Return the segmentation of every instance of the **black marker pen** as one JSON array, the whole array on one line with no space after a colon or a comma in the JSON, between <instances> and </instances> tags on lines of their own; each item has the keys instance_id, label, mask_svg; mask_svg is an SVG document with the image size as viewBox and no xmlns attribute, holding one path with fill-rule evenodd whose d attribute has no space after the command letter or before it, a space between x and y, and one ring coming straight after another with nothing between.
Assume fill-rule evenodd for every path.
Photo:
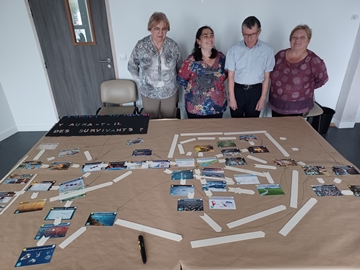
<instances>
[{"instance_id":1,"label":"black marker pen","mask_svg":"<svg viewBox=\"0 0 360 270\"><path fill-rule=\"evenodd\" d=\"M146 262L146 254L145 250L144 239L142 235L139 235L138 238L138 243L141 255L142 260L145 265Z\"/></svg>"}]
</instances>

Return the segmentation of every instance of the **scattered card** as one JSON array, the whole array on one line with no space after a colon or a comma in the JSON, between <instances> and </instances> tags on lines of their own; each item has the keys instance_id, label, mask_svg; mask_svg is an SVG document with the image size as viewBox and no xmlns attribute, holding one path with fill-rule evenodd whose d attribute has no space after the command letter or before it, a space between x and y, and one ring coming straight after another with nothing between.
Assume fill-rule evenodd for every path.
<instances>
[{"instance_id":1,"label":"scattered card","mask_svg":"<svg viewBox=\"0 0 360 270\"><path fill-rule=\"evenodd\" d=\"M54 253L54 252L56 245L48 245L46 246L40 246L23 248L23 249L15 265L15 267L19 267L26 266L50 263L51 260Z\"/></svg>"},{"instance_id":2,"label":"scattered card","mask_svg":"<svg viewBox=\"0 0 360 270\"><path fill-rule=\"evenodd\" d=\"M55 220L56 218L60 218L63 220L71 220L77 208L78 207L52 207L49 211L47 215L44 220Z\"/></svg>"},{"instance_id":3,"label":"scattered card","mask_svg":"<svg viewBox=\"0 0 360 270\"><path fill-rule=\"evenodd\" d=\"M72 156L77 154L80 153L80 149L78 148L72 148L74 149L69 149L61 150L59 153L58 157L68 156Z\"/></svg>"},{"instance_id":4,"label":"scattered card","mask_svg":"<svg viewBox=\"0 0 360 270\"><path fill-rule=\"evenodd\" d=\"M242 157L237 157L235 158L226 158L225 161L226 166L245 165L247 164L244 158Z\"/></svg>"},{"instance_id":5,"label":"scattered card","mask_svg":"<svg viewBox=\"0 0 360 270\"><path fill-rule=\"evenodd\" d=\"M36 240L40 240L44 235L44 237L57 238L65 237L66 234L68 230L70 223L71 222L67 222L65 223L61 223L57 225L53 224L42 224L34 239Z\"/></svg>"},{"instance_id":6,"label":"scattered card","mask_svg":"<svg viewBox=\"0 0 360 270\"><path fill-rule=\"evenodd\" d=\"M256 135L240 135L239 138L241 142L247 142L257 140L257 139Z\"/></svg>"},{"instance_id":7,"label":"scattered card","mask_svg":"<svg viewBox=\"0 0 360 270\"><path fill-rule=\"evenodd\" d=\"M21 163L17 169L28 169L26 170L33 169L39 169L42 164L42 161L25 161Z\"/></svg>"},{"instance_id":8,"label":"scattered card","mask_svg":"<svg viewBox=\"0 0 360 270\"><path fill-rule=\"evenodd\" d=\"M51 163L48 169L49 170L66 170L71 166L72 162L54 162L52 163Z\"/></svg>"},{"instance_id":9,"label":"scattered card","mask_svg":"<svg viewBox=\"0 0 360 270\"><path fill-rule=\"evenodd\" d=\"M56 181L46 181L38 182L34 181L29 187L27 190L28 191L33 191L35 192L40 191L46 191L50 190L50 189Z\"/></svg>"},{"instance_id":10,"label":"scattered card","mask_svg":"<svg viewBox=\"0 0 360 270\"><path fill-rule=\"evenodd\" d=\"M234 175L235 180L237 184L260 184L259 180L257 176L253 174L238 174Z\"/></svg>"},{"instance_id":11,"label":"scattered card","mask_svg":"<svg viewBox=\"0 0 360 270\"><path fill-rule=\"evenodd\" d=\"M202 172L202 176L213 177L223 178L225 177L223 168L213 168L205 167L207 168L203 168Z\"/></svg>"},{"instance_id":12,"label":"scattered card","mask_svg":"<svg viewBox=\"0 0 360 270\"><path fill-rule=\"evenodd\" d=\"M235 202L233 197L220 197L214 196L210 198L209 199L209 208L212 209L231 210L235 210L236 208Z\"/></svg>"},{"instance_id":13,"label":"scattered card","mask_svg":"<svg viewBox=\"0 0 360 270\"><path fill-rule=\"evenodd\" d=\"M349 188L353 193L356 197L360 197L360 186L358 185L348 185Z\"/></svg>"},{"instance_id":14,"label":"scattered card","mask_svg":"<svg viewBox=\"0 0 360 270\"><path fill-rule=\"evenodd\" d=\"M222 153L224 157L229 156L237 156L241 155L241 151L237 148L231 148L229 149L225 149L221 150L221 154Z\"/></svg>"},{"instance_id":15,"label":"scattered card","mask_svg":"<svg viewBox=\"0 0 360 270\"><path fill-rule=\"evenodd\" d=\"M87 226L113 226L117 213L118 212L93 212L89 215L88 219L85 224Z\"/></svg>"},{"instance_id":16,"label":"scattered card","mask_svg":"<svg viewBox=\"0 0 360 270\"><path fill-rule=\"evenodd\" d=\"M15 192L0 192L0 203L4 203L3 204L7 203L15 196Z\"/></svg>"},{"instance_id":17,"label":"scattered card","mask_svg":"<svg viewBox=\"0 0 360 270\"><path fill-rule=\"evenodd\" d=\"M356 175L360 173L352 166L348 165L349 166L331 166L333 172L337 175Z\"/></svg>"},{"instance_id":18,"label":"scattered card","mask_svg":"<svg viewBox=\"0 0 360 270\"><path fill-rule=\"evenodd\" d=\"M297 166L297 164L295 160L293 159L273 159L273 163L274 162L276 166L281 167L293 166Z\"/></svg>"},{"instance_id":19,"label":"scattered card","mask_svg":"<svg viewBox=\"0 0 360 270\"><path fill-rule=\"evenodd\" d=\"M197 164L200 166L207 166L217 163L218 161L216 157L205 157L201 158L197 158Z\"/></svg>"},{"instance_id":20,"label":"scattered card","mask_svg":"<svg viewBox=\"0 0 360 270\"><path fill-rule=\"evenodd\" d=\"M33 176L33 174L10 174L10 175L6 180L5 178L4 184L25 184L29 182L29 181Z\"/></svg>"},{"instance_id":21,"label":"scattered card","mask_svg":"<svg viewBox=\"0 0 360 270\"><path fill-rule=\"evenodd\" d=\"M82 167L82 172L93 172L102 170L104 162L95 162L93 163L85 163Z\"/></svg>"},{"instance_id":22,"label":"scattered card","mask_svg":"<svg viewBox=\"0 0 360 270\"><path fill-rule=\"evenodd\" d=\"M202 184L202 189L203 191L207 191L209 190L213 192L226 192L226 181L222 181L206 180L207 181L206 184Z\"/></svg>"},{"instance_id":23,"label":"scattered card","mask_svg":"<svg viewBox=\"0 0 360 270\"><path fill-rule=\"evenodd\" d=\"M217 144L218 148L232 147L236 147L236 145L234 141L232 140L225 140L223 141L218 141Z\"/></svg>"},{"instance_id":24,"label":"scattered card","mask_svg":"<svg viewBox=\"0 0 360 270\"><path fill-rule=\"evenodd\" d=\"M80 177L75 179L60 183L59 186L59 191L60 195L62 194L66 194L74 191L84 189L85 187L84 181L82 177Z\"/></svg>"},{"instance_id":25,"label":"scattered card","mask_svg":"<svg viewBox=\"0 0 360 270\"><path fill-rule=\"evenodd\" d=\"M194 185L171 185L170 188L170 196L188 196L189 191L190 192L194 192Z\"/></svg>"},{"instance_id":26,"label":"scattered card","mask_svg":"<svg viewBox=\"0 0 360 270\"><path fill-rule=\"evenodd\" d=\"M153 160L153 161L149 163L149 168L163 168L161 169L166 168L170 168L170 161L168 160Z\"/></svg>"},{"instance_id":27,"label":"scattered card","mask_svg":"<svg viewBox=\"0 0 360 270\"><path fill-rule=\"evenodd\" d=\"M192 199L178 199L177 210L178 211L204 211L203 204L203 200L201 199L196 198Z\"/></svg>"},{"instance_id":28,"label":"scattered card","mask_svg":"<svg viewBox=\"0 0 360 270\"><path fill-rule=\"evenodd\" d=\"M28 212L38 211L42 210L45 204L46 200L47 199L45 199L41 200L28 202L20 202L15 212L13 213L16 214Z\"/></svg>"},{"instance_id":29,"label":"scattered card","mask_svg":"<svg viewBox=\"0 0 360 270\"><path fill-rule=\"evenodd\" d=\"M151 156L152 154L152 149L137 149L133 151L132 156Z\"/></svg>"},{"instance_id":30,"label":"scattered card","mask_svg":"<svg viewBox=\"0 0 360 270\"><path fill-rule=\"evenodd\" d=\"M126 140L126 146L128 146L141 143L145 142L143 140L143 138L136 138L138 139Z\"/></svg>"},{"instance_id":31,"label":"scattered card","mask_svg":"<svg viewBox=\"0 0 360 270\"><path fill-rule=\"evenodd\" d=\"M303 169L306 175L324 175L329 176L329 174L326 170L324 166L310 166L304 165L306 166L302 166Z\"/></svg>"},{"instance_id":32,"label":"scattered card","mask_svg":"<svg viewBox=\"0 0 360 270\"><path fill-rule=\"evenodd\" d=\"M175 159L176 165L178 167L194 167L195 165L195 159L193 158L186 158L182 159Z\"/></svg>"},{"instance_id":33,"label":"scattered card","mask_svg":"<svg viewBox=\"0 0 360 270\"><path fill-rule=\"evenodd\" d=\"M149 165L146 161L130 161L125 163L127 167L128 170L139 169L148 169Z\"/></svg>"},{"instance_id":34,"label":"scattered card","mask_svg":"<svg viewBox=\"0 0 360 270\"><path fill-rule=\"evenodd\" d=\"M256 187L258 191L261 196L278 195L283 195L285 194L282 189L280 185L278 184L259 184L261 185L256 185Z\"/></svg>"},{"instance_id":35,"label":"scattered card","mask_svg":"<svg viewBox=\"0 0 360 270\"><path fill-rule=\"evenodd\" d=\"M194 148L196 152L214 152L214 149L212 145L195 145Z\"/></svg>"},{"instance_id":36,"label":"scattered card","mask_svg":"<svg viewBox=\"0 0 360 270\"><path fill-rule=\"evenodd\" d=\"M252 147L248 147L248 151L252 154L257 153L265 153L269 152L267 148L264 146L250 146Z\"/></svg>"},{"instance_id":37,"label":"scattered card","mask_svg":"<svg viewBox=\"0 0 360 270\"><path fill-rule=\"evenodd\" d=\"M171 174L171 180L183 180L194 179L193 172L193 170L176 170L178 171L173 171Z\"/></svg>"},{"instance_id":38,"label":"scattered card","mask_svg":"<svg viewBox=\"0 0 360 270\"><path fill-rule=\"evenodd\" d=\"M317 196L343 196L343 195L339 189L334 185L311 185L312 189L313 189Z\"/></svg>"},{"instance_id":39,"label":"scattered card","mask_svg":"<svg viewBox=\"0 0 360 270\"><path fill-rule=\"evenodd\" d=\"M126 170L127 168L126 163L125 165L125 161L122 161L118 162L109 162L107 167L105 167L105 170Z\"/></svg>"}]
</instances>

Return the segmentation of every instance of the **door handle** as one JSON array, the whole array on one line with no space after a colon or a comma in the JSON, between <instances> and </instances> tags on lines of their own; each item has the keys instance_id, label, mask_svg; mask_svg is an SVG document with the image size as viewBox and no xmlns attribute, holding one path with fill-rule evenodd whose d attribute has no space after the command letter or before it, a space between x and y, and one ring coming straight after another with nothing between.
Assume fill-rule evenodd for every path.
<instances>
[{"instance_id":1,"label":"door handle","mask_svg":"<svg viewBox=\"0 0 360 270\"><path fill-rule=\"evenodd\" d=\"M100 63L111 63L111 59L109 58L105 59L107 60L103 60L97 61Z\"/></svg>"}]
</instances>

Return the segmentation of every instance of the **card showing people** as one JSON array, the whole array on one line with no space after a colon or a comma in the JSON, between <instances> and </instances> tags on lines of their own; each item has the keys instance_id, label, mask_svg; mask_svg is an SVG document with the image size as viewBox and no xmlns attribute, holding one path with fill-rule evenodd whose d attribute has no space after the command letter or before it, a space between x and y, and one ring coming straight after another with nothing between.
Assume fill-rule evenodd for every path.
<instances>
[{"instance_id":1,"label":"card showing people","mask_svg":"<svg viewBox=\"0 0 360 270\"><path fill-rule=\"evenodd\" d=\"M249 153L253 154L258 153L268 153L269 151L266 146L250 146L252 147L248 147L248 149Z\"/></svg>"},{"instance_id":2,"label":"card showing people","mask_svg":"<svg viewBox=\"0 0 360 270\"><path fill-rule=\"evenodd\" d=\"M324 175L329 176L329 174L325 168L324 166L310 166L304 165L306 166L302 166L303 169L306 175Z\"/></svg>"},{"instance_id":3,"label":"card showing people","mask_svg":"<svg viewBox=\"0 0 360 270\"><path fill-rule=\"evenodd\" d=\"M46 181L38 182L34 181L28 188L27 191L32 191L36 192L41 191L46 191L50 190L50 189L56 181Z\"/></svg>"},{"instance_id":4,"label":"card showing people","mask_svg":"<svg viewBox=\"0 0 360 270\"><path fill-rule=\"evenodd\" d=\"M33 174L10 174L8 178L5 179L4 184L25 184L29 182L33 176Z\"/></svg>"},{"instance_id":5,"label":"card showing people","mask_svg":"<svg viewBox=\"0 0 360 270\"><path fill-rule=\"evenodd\" d=\"M67 222L65 223L61 223L56 225L54 224L42 224L39 229L34 239L37 240L41 239L44 235L44 237L57 238L65 237L69 227L70 223L71 222Z\"/></svg>"},{"instance_id":6,"label":"card showing people","mask_svg":"<svg viewBox=\"0 0 360 270\"><path fill-rule=\"evenodd\" d=\"M223 141L218 141L217 144L218 148L232 147L236 147L236 145L234 141L232 140L225 140Z\"/></svg>"},{"instance_id":7,"label":"card showing people","mask_svg":"<svg viewBox=\"0 0 360 270\"><path fill-rule=\"evenodd\" d=\"M244 158L242 157L235 157L237 158L232 157L230 158L226 158L225 161L225 165L228 166L245 165L247 164Z\"/></svg>"},{"instance_id":8,"label":"card showing people","mask_svg":"<svg viewBox=\"0 0 360 270\"><path fill-rule=\"evenodd\" d=\"M187 199L178 199L177 210L178 211L204 211L203 203L203 199L196 198L192 199L191 199L185 198Z\"/></svg>"},{"instance_id":9,"label":"card showing people","mask_svg":"<svg viewBox=\"0 0 360 270\"><path fill-rule=\"evenodd\" d=\"M15 267L19 267L26 266L42 264L50 263L56 247L56 245L48 245L44 246L28 247L22 249L22 251L15 265Z\"/></svg>"},{"instance_id":10,"label":"card showing people","mask_svg":"<svg viewBox=\"0 0 360 270\"><path fill-rule=\"evenodd\" d=\"M113 226L117 213L118 212L91 212L85 224L87 226Z\"/></svg>"},{"instance_id":11,"label":"card showing people","mask_svg":"<svg viewBox=\"0 0 360 270\"><path fill-rule=\"evenodd\" d=\"M225 197L211 196L213 197L209 198L209 208L212 209L231 210L236 210L236 207L235 202L233 197Z\"/></svg>"},{"instance_id":12,"label":"card showing people","mask_svg":"<svg viewBox=\"0 0 360 270\"><path fill-rule=\"evenodd\" d=\"M259 184L261 185L256 185L256 187L258 191L261 196L282 195L284 195L285 194L282 189L280 185L278 184Z\"/></svg>"},{"instance_id":13,"label":"card showing people","mask_svg":"<svg viewBox=\"0 0 360 270\"><path fill-rule=\"evenodd\" d=\"M333 166L331 167L333 172L337 175L356 175L360 173L352 166L348 165L349 166Z\"/></svg>"},{"instance_id":14,"label":"card showing people","mask_svg":"<svg viewBox=\"0 0 360 270\"><path fill-rule=\"evenodd\" d=\"M45 220L55 220L56 218L60 218L63 220L71 220L77 208L78 207L52 207L45 218Z\"/></svg>"},{"instance_id":15,"label":"card showing people","mask_svg":"<svg viewBox=\"0 0 360 270\"><path fill-rule=\"evenodd\" d=\"M212 145L195 145L194 148L196 152L214 152L214 149Z\"/></svg>"},{"instance_id":16,"label":"card showing people","mask_svg":"<svg viewBox=\"0 0 360 270\"><path fill-rule=\"evenodd\" d=\"M69 149L61 150L59 153L58 157L68 156L72 156L77 154L81 151L80 150L79 148L72 148L74 149Z\"/></svg>"},{"instance_id":17,"label":"card showing people","mask_svg":"<svg viewBox=\"0 0 360 270\"><path fill-rule=\"evenodd\" d=\"M23 213L27 212L38 211L42 210L45 204L46 200L47 199L43 199L43 200L34 201L26 202L20 202L15 212L13 213L16 214Z\"/></svg>"},{"instance_id":18,"label":"card showing people","mask_svg":"<svg viewBox=\"0 0 360 270\"><path fill-rule=\"evenodd\" d=\"M334 185L311 185L312 189L313 189L317 196L343 196L343 195L338 188Z\"/></svg>"},{"instance_id":19,"label":"card showing people","mask_svg":"<svg viewBox=\"0 0 360 270\"><path fill-rule=\"evenodd\" d=\"M194 185L171 185L170 188L170 196L188 196L189 191L190 192L193 193L194 191Z\"/></svg>"}]
</instances>

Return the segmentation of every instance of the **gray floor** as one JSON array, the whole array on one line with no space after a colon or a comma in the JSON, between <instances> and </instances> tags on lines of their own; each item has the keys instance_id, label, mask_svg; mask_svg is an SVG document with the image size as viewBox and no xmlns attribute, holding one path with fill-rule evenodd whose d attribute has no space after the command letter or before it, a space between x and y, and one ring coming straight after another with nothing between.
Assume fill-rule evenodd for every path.
<instances>
[{"instance_id":1,"label":"gray floor","mask_svg":"<svg viewBox=\"0 0 360 270\"><path fill-rule=\"evenodd\" d=\"M19 132L0 142L0 178L1 180L23 156L44 136L46 132ZM339 129L335 127L330 127L327 134L322 135L337 151L358 168L360 168L360 123L355 125L355 127L351 129Z\"/></svg>"}]
</instances>

